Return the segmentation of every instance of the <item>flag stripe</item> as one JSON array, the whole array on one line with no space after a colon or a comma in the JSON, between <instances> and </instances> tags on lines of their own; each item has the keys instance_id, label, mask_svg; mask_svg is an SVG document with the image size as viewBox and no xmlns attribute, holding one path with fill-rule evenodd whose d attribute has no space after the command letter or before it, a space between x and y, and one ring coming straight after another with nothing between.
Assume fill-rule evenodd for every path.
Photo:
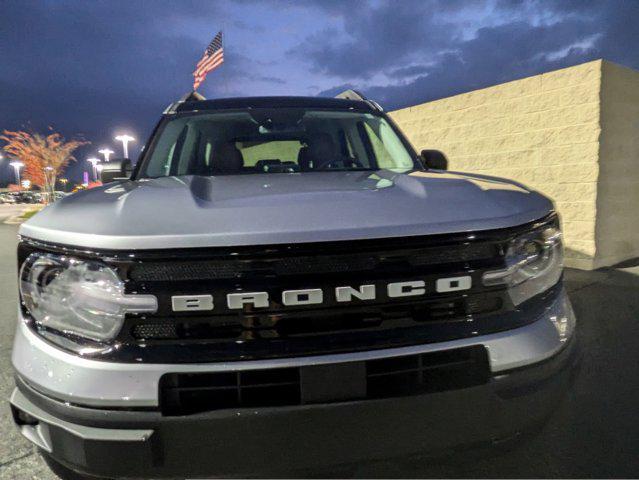
<instances>
[{"instance_id":1,"label":"flag stripe","mask_svg":"<svg viewBox=\"0 0 639 480\"><path fill-rule=\"evenodd\" d=\"M201 75L195 75L194 77L198 80L203 81L206 77L206 73L205 73ZM211 70L212 70L223 63L223 60L220 60L220 61L213 65L212 64Z\"/></svg>"},{"instance_id":2,"label":"flag stripe","mask_svg":"<svg viewBox=\"0 0 639 480\"><path fill-rule=\"evenodd\" d=\"M194 75L194 78L202 81L205 79L208 72L206 72L200 75ZM213 65L212 64L211 70L215 69L216 68L224 62L221 59L220 61Z\"/></svg>"},{"instance_id":3,"label":"flag stripe","mask_svg":"<svg viewBox=\"0 0 639 480\"><path fill-rule=\"evenodd\" d=\"M207 63L206 66L200 69L193 73L193 76L204 79L208 73L222 64L224 59L223 56L219 56L216 60L211 61L211 63Z\"/></svg>"},{"instance_id":4,"label":"flag stripe","mask_svg":"<svg viewBox=\"0 0 639 480\"><path fill-rule=\"evenodd\" d=\"M220 57L223 58L223 50L221 51L215 53L215 54L208 58L206 62L205 62L199 67L195 70L194 74L198 74L198 75L207 70L208 67L213 63L217 61Z\"/></svg>"},{"instance_id":5,"label":"flag stripe","mask_svg":"<svg viewBox=\"0 0 639 480\"><path fill-rule=\"evenodd\" d=\"M210 71L223 62L223 56L221 56L209 63L207 65L205 68L200 69L193 74L196 76L204 76Z\"/></svg>"}]
</instances>

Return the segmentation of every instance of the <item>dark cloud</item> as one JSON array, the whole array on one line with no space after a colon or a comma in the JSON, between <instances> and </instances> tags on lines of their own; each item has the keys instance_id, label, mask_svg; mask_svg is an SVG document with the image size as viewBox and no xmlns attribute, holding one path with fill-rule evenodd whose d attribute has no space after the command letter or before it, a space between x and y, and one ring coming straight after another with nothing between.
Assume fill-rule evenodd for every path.
<instances>
[{"instance_id":1,"label":"dark cloud","mask_svg":"<svg viewBox=\"0 0 639 480\"><path fill-rule=\"evenodd\" d=\"M396 78L400 78L413 77L419 75L428 73L430 71L430 67L426 65L410 65L412 66L403 67L392 70L388 73L388 76Z\"/></svg>"},{"instance_id":2,"label":"dark cloud","mask_svg":"<svg viewBox=\"0 0 639 480\"><path fill-rule=\"evenodd\" d=\"M269 83L278 84L283 85L287 83L286 81L280 78L269 76L256 75L258 76L253 77L257 80Z\"/></svg>"},{"instance_id":3,"label":"dark cloud","mask_svg":"<svg viewBox=\"0 0 639 480\"><path fill-rule=\"evenodd\" d=\"M386 1L375 8L368 8L361 11L350 10L342 12L344 24L344 36L334 29L324 30L311 36L299 46L291 50L292 54L311 63L313 69L327 75L345 78L357 78L368 79L376 73L390 67L398 67L418 53L416 50L425 45L432 51L444 47L454 34L452 27L443 20L436 21L434 16L428 13L435 2L422 0L414 1L405 0L400 2ZM343 41L338 40L345 36Z\"/></svg>"},{"instance_id":4,"label":"dark cloud","mask_svg":"<svg viewBox=\"0 0 639 480\"><path fill-rule=\"evenodd\" d=\"M425 44L421 49L432 61L426 66L404 67L391 70L386 76L397 79L408 78L407 82L391 85L368 85L350 81L349 86L364 91L370 96L382 102L390 109L427 101L600 58L617 62L639 69L639 50L632 46L639 45L639 2L614 1L610 2L542 2L502 1L497 4L495 14L516 11L517 7L536 8L539 13L545 13L550 20L536 25L531 22L519 20L478 29L473 38L463 40L458 37L449 39L446 48L438 51ZM331 95L344 86L324 90L320 95ZM386 56L404 58L405 53L397 52ZM341 71L348 72L352 66L344 64ZM582 6L570 11L568 3ZM384 73L384 69L373 70L369 74ZM311 56L311 61L318 61Z\"/></svg>"},{"instance_id":5,"label":"dark cloud","mask_svg":"<svg viewBox=\"0 0 639 480\"><path fill-rule=\"evenodd\" d=\"M307 11L310 9L317 10L333 15L357 15L364 9L368 8L368 0L233 0L237 3L247 5L266 4L275 9L274 12L280 12L284 9L301 9Z\"/></svg>"},{"instance_id":6,"label":"dark cloud","mask_svg":"<svg viewBox=\"0 0 639 480\"><path fill-rule=\"evenodd\" d=\"M639 1L625 1L619 0L609 4L607 9L598 4L595 10L596 14L595 21L599 24L601 35L596 43L595 48L599 55L609 60L637 69L639 68Z\"/></svg>"}]
</instances>

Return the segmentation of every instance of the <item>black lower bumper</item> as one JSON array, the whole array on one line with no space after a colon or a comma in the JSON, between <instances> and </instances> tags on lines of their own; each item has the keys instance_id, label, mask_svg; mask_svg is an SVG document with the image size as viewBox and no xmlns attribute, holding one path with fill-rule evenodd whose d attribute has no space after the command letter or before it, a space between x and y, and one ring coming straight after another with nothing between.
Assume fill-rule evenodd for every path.
<instances>
[{"instance_id":1,"label":"black lower bumper","mask_svg":"<svg viewBox=\"0 0 639 480\"><path fill-rule=\"evenodd\" d=\"M123 478L174 478L256 474L264 476L280 472L424 453L445 454L456 448L474 444L489 444L514 437L543 423L555 409L571 382L577 358L576 342L574 338L559 354L539 364L495 376L486 384L470 388L408 397L289 407L226 410L178 417L165 417L154 411L102 410L71 406L51 399L35 391L18 378L18 388L25 402L55 421L45 421L53 459L74 470L99 476ZM122 441L106 438L97 439L68 428L69 425L109 430L153 430L149 438ZM13 405L15 418L21 407Z\"/></svg>"}]
</instances>

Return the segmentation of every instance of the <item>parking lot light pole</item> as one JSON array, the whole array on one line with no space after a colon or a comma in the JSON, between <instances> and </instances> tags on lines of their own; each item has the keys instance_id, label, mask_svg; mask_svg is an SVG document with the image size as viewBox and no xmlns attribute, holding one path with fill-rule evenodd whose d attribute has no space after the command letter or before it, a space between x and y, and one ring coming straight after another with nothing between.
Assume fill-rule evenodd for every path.
<instances>
[{"instance_id":1,"label":"parking lot light pole","mask_svg":"<svg viewBox=\"0 0 639 480\"><path fill-rule=\"evenodd\" d=\"M87 161L92 164L93 174L94 180L97 180L97 164L98 164L100 160L98 158L92 157L90 158L88 158Z\"/></svg>"},{"instance_id":2,"label":"parking lot light pole","mask_svg":"<svg viewBox=\"0 0 639 480\"><path fill-rule=\"evenodd\" d=\"M135 139L135 138L129 135L120 135L115 137L115 140L122 142L123 150L123 158L129 158L128 151L128 143L136 140Z\"/></svg>"},{"instance_id":3,"label":"parking lot light pole","mask_svg":"<svg viewBox=\"0 0 639 480\"><path fill-rule=\"evenodd\" d=\"M115 152L107 148L105 148L100 150L97 152L103 155L104 155L105 161L105 162L109 162L110 156L111 155Z\"/></svg>"},{"instance_id":4,"label":"parking lot light pole","mask_svg":"<svg viewBox=\"0 0 639 480\"><path fill-rule=\"evenodd\" d=\"M14 168L16 180L16 184L19 186L21 185L20 178L20 168L24 166L24 163L20 161L13 161L9 164Z\"/></svg>"}]
</instances>

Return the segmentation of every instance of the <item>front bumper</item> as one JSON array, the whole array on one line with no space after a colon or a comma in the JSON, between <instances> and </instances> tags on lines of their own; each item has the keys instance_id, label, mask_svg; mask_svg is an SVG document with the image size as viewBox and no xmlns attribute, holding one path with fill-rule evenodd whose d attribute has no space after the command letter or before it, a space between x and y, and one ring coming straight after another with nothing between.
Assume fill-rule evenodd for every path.
<instances>
[{"instance_id":1,"label":"front bumper","mask_svg":"<svg viewBox=\"0 0 639 480\"><path fill-rule=\"evenodd\" d=\"M574 340L557 355L539 365L496 376L486 385L465 389L411 397L320 405L220 411L183 417L163 417L158 413L91 409L66 405L46 397L20 382L11 399L15 417L20 410L39 420L38 424L20 427L27 437L47 450L55 460L77 471L113 478L176 478L239 474L267 476L290 470L304 469L429 452L436 455L450 452L452 448L495 442L512 438L543 423L559 404L570 383L576 360L576 345Z\"/></svg>"},{"instance_id":2,"label":"front bumper","mask_svg":"<svg viewBox=\"0 0 639 480\"><path fill-rule=\"evenodd\" d=\"M76 401L70 402L51 381L44 385L33 381L35 368L21 369L16 363L24 354L14 351L18 387L10 398L15 419L22 433L59 462L78 471L109 477L179 478L237 474L276 474L284 470L309 468L422 453L444 453L454 447L499 441L513 437L544 421L554 410L568 386L576 359L576 341L573 337L574 314L563 292L544 317L523 328L484 337L420 346L424 348L446 349L481 344L488 348L492 375L488 383L474 387L406 397L272 408L228 409L185 416L167 417L157 411L158 393L157 383L153 384L157 370L140 370L144 385L155 385L147 403L131 406L128 399L108 397L108 403L85 387L75 383L77 390L68 391ZM89 381L100 393L99 381L114 375L113 364L84 360L104 367L106 377L97 369L86 371L79 378ZM208 371L221 368L256 368L270 362L239 362L231 364L208 365ZM380 357L413 353L411 348L401 353L387 351L365 352ZM47 364L54 379L65 370L57 362ZM320 357L305 357L285 361L318 362L327 360ZM31 354L44 355L36 340L31 339ZM141 392L148 392L146 387L130 392L136 400ZM115 382L107 386L124 396ZM123 380L136 371L119 373ZM58 362L66 354L56 349ZM131 365L135 367L158 368L152 365ZM171 371L182 371L185 365L180 365ZM29 340L16 338L16 345ZM74 394L79 390L86 393L80 396Z\"/></svg>"},{"instance_id":3,"label":"front bumper","mask_svg":"<svg viewBox=\"0 0 639 480\"><path fill-rule=\"evenodd\" d=\"M395 348L348 353L262 360L191 364L123 363L100 361L68 353L49 343L32 331L20 316L12 354L12 363L17 374L39 391L59 400L90 407L141 408L157 408L160 378L166 374L179 372L184 373L229 372L249 370L310 366L363 361L441 351L477 345L483 345L488 351L491 372L495 374L537 363L555 355L571 336L575 322L573 311L565 291L560 290L541 316L533 322L522 327L487 335L466 338L450 341Z\"/></svg>"}]
</instances>

